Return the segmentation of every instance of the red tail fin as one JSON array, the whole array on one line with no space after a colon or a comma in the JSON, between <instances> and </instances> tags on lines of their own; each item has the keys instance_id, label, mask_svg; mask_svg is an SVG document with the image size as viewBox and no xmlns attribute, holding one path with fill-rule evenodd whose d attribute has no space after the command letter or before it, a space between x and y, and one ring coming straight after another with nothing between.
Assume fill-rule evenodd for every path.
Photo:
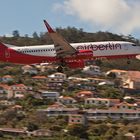
<instances>
[{"instance_id":1,"label":"red tail fin","mask_svg":"<svg viewBox=\"0 0 140 140\"><path fill-rule=\"evenodd\" d=\"M44 21L45 25L49 33L54 33L55 32L51 27L45 19Z\"/></svg>"}]
</instances>

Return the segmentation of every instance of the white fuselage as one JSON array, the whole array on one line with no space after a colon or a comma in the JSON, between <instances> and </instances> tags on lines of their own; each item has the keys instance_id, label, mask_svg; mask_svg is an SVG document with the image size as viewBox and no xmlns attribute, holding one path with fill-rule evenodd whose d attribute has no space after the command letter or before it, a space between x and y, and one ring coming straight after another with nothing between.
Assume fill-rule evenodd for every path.
<instances>
[{"instance_id":1,"label":"white fuselage","mask_svg":"<svg viewBox=\"0 0 140 140\"><path fill-rule=\"evenodd\" d=\"M72 43L71 45L78 50L92 50L93 52L93 57L108 57L128 55L128 56L140 54L140 46L136 46L134 43L121 41L106 41L104 42L96 42L78 43ZM18 52L25 54L37 56L41 56L54 57L56 56L56 52L54 46L55 45L43 45L33 46L15 47L11 46L7 44L5 45L13 49Z\"/></svg>"}]
</instances>

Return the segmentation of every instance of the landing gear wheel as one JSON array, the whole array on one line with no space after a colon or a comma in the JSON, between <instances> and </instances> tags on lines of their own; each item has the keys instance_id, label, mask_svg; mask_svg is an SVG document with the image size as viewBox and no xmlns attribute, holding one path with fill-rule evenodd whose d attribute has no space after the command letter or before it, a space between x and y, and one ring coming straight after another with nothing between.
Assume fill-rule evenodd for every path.
<instances>
[{"instance_id":1,"label":"landing gear wheel","mask_svg":"<svg viewBox=\"0 0 140 140\"><path fill-rule=\"evenodd\" d=\"M130 64L131 62L129 58L127 61L127 64Z\"/></svg>"},{"instance_id":2,"label":"landing gear wheel","mask_svg":"<svg viewBox=\"0 0 140 140\"><path fill-rule=\"evenodd\" d=\"M102 64L102 61L97 59L96 61L95 59L95 63L98 67L99 66Z\"/></svg>"},{"instance_id":3,"label":"landing gear wheel","mask_svg":"<svg viewBox=\"0 0 140 140\"><path fill-rule=\"evenodd\" d=\"M127 62L127 64L130 64L131 63L129 59Z\"/></svg>"},{"instance_id":4,"label":"landing gear wheel","mask_svg":"<svg viewBox=\"0 0 140 140\"><path fill-rule=\"evenodd\" d=\"M63 73L63 67L62 66L58 66L57 71L58 72Z\"/></svg>"}]
</instances>

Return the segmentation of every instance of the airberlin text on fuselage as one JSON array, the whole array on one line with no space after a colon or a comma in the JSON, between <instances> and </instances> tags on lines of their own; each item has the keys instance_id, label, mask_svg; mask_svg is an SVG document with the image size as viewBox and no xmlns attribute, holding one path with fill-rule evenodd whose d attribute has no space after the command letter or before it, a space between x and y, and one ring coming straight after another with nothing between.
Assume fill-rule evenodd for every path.
<instances>
[{"instance_id":1,"label":"airberlin text on fuselage","mask_svg":"<svg viewBox=\"0 0 140 140\"><path fill-rule=\"evenodd\" d=\"M103 51L104 50L121 50L122 48L121 44L117 43L109 43L107 44L102 44L96 45L92 44L86 45L87 44L77 46L77 49L80 50L85 50L83 49L87 50L91 50L95 51L99 50Z\"/></svg>"}]
</instances>

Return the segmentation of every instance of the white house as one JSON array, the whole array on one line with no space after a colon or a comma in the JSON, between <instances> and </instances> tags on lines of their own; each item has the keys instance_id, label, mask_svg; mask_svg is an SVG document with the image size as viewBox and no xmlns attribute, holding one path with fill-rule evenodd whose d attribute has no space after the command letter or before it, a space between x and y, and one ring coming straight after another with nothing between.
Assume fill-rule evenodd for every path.
<instances>
[{"instance_id":1,"label":"white house","mask_svg":"<svg viewBox=\"0 0 140 140\"><path fill-rule=\"evenodd\" d=\"M58 98L58 102L60 102L64 104L72 104L76 103L76 100L74 98L67 96L61 96Z\"/></svg>"},{"instance_id":2,"label":"white house","mask_svg":"<svg viewBox=\"0 0 140 140\"><path fill-rule=\"evenodd\" d=\"M140 71L128 71L122 78L123 82L123 86L124 88L133 89L139 89L140 91Z\"/></svg>"},{"instance_id":3,"label":"white house","mask_svg":"<svg viewBox=\"0 0 140 140\"><path fill-rule=\"evenodd\" d=\"M120 103L120 100L119 99L115 99L103 98L86 98L85 100L85 104L99 106L107 106L105 107L115 106L115 105Z\"/></svg>"},{"instance_id":4,"label":"white house","mask_svg":"<svg viewBox=\"0 0 140 140\"><path fill-rule=\"evenodd\" d=\"M88 66L87 66L83 68L82 72L87 74L94 75L101 75L101 71L99 66L95 66L92 65Z\"/></svg>"},{"instance_id":5,"label":"white house","mask_svg":"<svg viewBox=\"0 0 140 140\"><path fill-rule=\"evenodd\" d=\"M108 109L91 109L85 110L87 114L87 117L89 120L94 119L100 120L109 118L116 119L120 119L122 118L132 120L136 119L140 119L140 110L128 109L122 109L114 108L110 108Z\"/></svg>"},{"instance_id":6,"label":"white house","mask_svg":"<svg viewBox=\"0 0 140 140\"><path fill-rule=\"evenodd\" d=\"M61 95L60 94L59 92L49 91L42 91L41 93L41 97L45 99L50 99L54 100L59 99L57 98Z\"/></svg>"}]
</instances>

